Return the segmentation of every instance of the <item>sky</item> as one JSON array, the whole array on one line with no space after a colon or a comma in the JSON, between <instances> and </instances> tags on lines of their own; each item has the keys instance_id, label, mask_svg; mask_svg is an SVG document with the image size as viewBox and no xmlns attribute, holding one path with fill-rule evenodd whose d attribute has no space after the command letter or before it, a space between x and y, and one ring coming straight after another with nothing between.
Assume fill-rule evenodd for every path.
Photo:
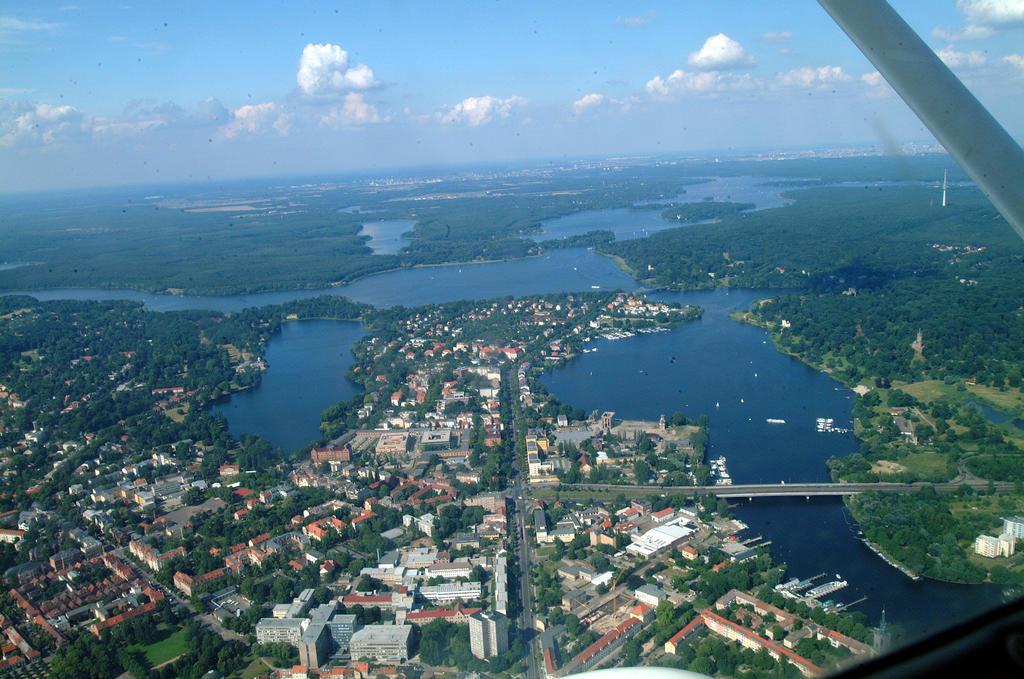
<instances>
[{"instance_id":1,"label":"sky","mask_svg":"<svg viewBox=\"0 0 1024 679\"><path fill-rule=\"evenodd\" d=\"M399 0L328 2L59 2L7 0L0 7L0 192L356 170L374 172L419 165L616 155L762 151L850 144L876 144L889 148L933 139L817 3L744 0L649 2L406 2ZM890 0L893 6L1017 139L1024 138L1024 0Z\"/></svg>"}]
</instances>

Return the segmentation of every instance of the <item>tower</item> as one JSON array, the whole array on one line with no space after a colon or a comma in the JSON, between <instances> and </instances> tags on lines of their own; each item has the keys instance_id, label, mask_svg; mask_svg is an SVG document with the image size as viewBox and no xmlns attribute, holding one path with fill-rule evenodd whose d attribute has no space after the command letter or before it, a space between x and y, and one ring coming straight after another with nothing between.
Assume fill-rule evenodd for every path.
<instances>
[{"instance_id":1,"label":"tower","mask_svg":"<svg viewBox=\"0 0 1024 679\"><path fill-rule=\"evenodd\" d=\"M887 628L885 616L885 610L883 606L880 624L874 631L873 637L873 648L876 654L883 654L888 648L891 641L891 635Z\"/></svg>"},{"instance_id":2,"label":"tower","mask_svg":"<svg viewBox=\"0 0 1024 679\"><path fill-rule=\"evenodd\" d=\"M942 195L942 206L943 208L947 207L947 199L948 177L948 171L944 170L943 188Z\"/></svg>"}]
</instances>

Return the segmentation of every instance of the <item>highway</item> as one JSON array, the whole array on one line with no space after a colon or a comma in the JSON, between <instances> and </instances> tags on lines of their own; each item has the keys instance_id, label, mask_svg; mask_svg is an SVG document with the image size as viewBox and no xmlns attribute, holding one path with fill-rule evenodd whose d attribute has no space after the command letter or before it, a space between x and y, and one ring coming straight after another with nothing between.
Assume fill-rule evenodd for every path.
<instances>
[{"instance_id":1,"label":"highway","mask_svg":"<svg viewBox=\"0 0 1024 679\"><path fill-rule=\"evenodd\" d=\"M638 490L682 494L690 496L712 494L724 498L797 497L841 496L851 495L873 490L883 492L908 493L919 492L924 486L930 486L937 492L943 493L954 492L966 484L978 492L989 489L989 481L977 479L971 479L955 483L889 483L885 482L863 483L800 483L744 484L706 486L643 486L603 484L562 484L559 488L563 490L577 490L634 493ZM998 482L993 485L997 492L1009 492L1014 490L1014 484L1009 482Z\"/></svg>"}]
</instances>

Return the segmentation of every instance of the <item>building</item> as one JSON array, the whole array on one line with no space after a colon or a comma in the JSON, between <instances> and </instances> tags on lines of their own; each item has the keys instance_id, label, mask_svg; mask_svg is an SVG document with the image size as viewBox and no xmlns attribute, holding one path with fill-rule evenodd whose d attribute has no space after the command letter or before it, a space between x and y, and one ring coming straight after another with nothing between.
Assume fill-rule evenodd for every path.
<instances>
[{"instance_id":1,"label":"building","mask_svg":"<svg viewBox=\"0 0 1024 679\"><path fill-rule=\"evenodd\" d=\"M507 561L505 556L498 556L495 563L494 572L494 580L495 610L502 614L507 615L508 611L508 591L507 568Z\"/></svg>"},{"instance_id":2,"label":"building","mask_svg":"<svg viewBox=\"0 0 1024 679\"><path fill-rule=\"evenodd\" d=\"M708 629L730 641L737 641L744 647L755 651L764 650L778 662L784 659L794 665L806 676L817 676L822 673L822 669L801 656L774 642L760 637L751 630L705 609L701 613L701 617Z\"/></svg>"},{"instance_id":3,"label":"building","mask_svg":"<svg viewBox=\"0 0 1024 679\"><path fill-rule=\"evenodd\" d=\"M507 617L501 613L489 611L475 613L469 617L470 644L473 655L481 659L488 659L505 653L508 649Z\"/></svg>"},{"instance_id":4,"label":"building","mask_svg":"<svg viewBox=\"0 0 1024 679\"><path fill-rule=\"evenodd\" d=\"M297 618L262 618L256 625L256 637L258 643L286 643L297 646L309 620Z\"/></svg>"},{"instance_id":5,"label":"building","mask_svg":"<svg viewBox=\"0 0 1024 679\"><path fill-rule=\"evenodd\" d=\"M1024 517L1014 516L1003 518L1003 533L1009 534L1018 539L1024 538Z\"/></svg>"},{"instance_id":6,"label":"building","mask_svg":"<svg viewBox=\"0 0 1024 679\"><path fill-rule=\"evenodd\" d=\"M325 462L347 462L351 460L351 447L347 444L340 447L314 447L311 451L311 461L315 464L319 464Z\"/></svg>"},{"instance_id":7,"label":"building","mask_svg":"<svg viewBox=\"0 0 1024 679\"><path fill-rule=\"evenodd\" d=\"M419 594L428 601L436 603L452 602L458 600L478 599L482 593L481 582L466 582L464 583L448 583L432 586L424 586L419 588Z\"/></svg>"},{"instance_id":8,"label":"building","mask_svg":"<svg viewBox=\"0 0 1024 679\"><path fill-rule=\"evenodd\" d=\"M356 628L357 624L355 615L347 614L339 614L335 613L327 623L328 631L334 643L335 649L335 655L344 655L348 654L351 638Z\"/></svg>"},{"instance_id":9,"label":"building","mask_svg":"<svg viewBox=\"0 0 1024 679\"><path fill-rule=\"evenodd\" d=\"M381 436L375 448L376 455L392 455L403 454L407 451L408 437L406 434L394 433L392 434L385 434Z\"/></svg>"},{"instance_id":10,"label":"building","mask_svg":"<svg viewBox=\"0 0 1024 679\"><path fill-rule=\"evenodd\" d=\"M366 658L371 658L377 662L399 664L406 662L409 657L409 644L412 627L408 625L402 625L382 624L365 626L352 634L350 642L350 655L355 660Z\"/></svg>"},{"instance_id":11,"label":"building","mask_svg":"<svg viewBox=\"0 0 1024 679\"><path fill-rule=\"evenodd\" d=\"M336 601L319 605L311 611L309 621L298 642L299 657L300 663L308 667L313 668L326 664L334 649L334 639L329 626L329 622L336 612L337 606Z\"/></svg>"},{"instance_id":12,"label":"building","mask_svg":"<svg viewBox=\"0 0 1024 679\"><path fill-rule=\"evenodd\" d=\"M1004 533L997 537L983 535L979 535L976 539L974 545L975 553L988 558L993 558L1001 556L1008 557L1013 555L1015 551L1015 540L1011 534Z\"/></svg>"},{"instance_id":13,"label":"building","mask_svg":"<svg viewBox=\"0 0 1024 679\"><path fill-rule=\"evenodd\" d=\"M637 601L646 604L652 608L656 608L662 600L667 600L668 596L665 592L655 585L651 584L645 584L634 591L634 596Z\"/></svg>"},{"instance_id":14,"label":"building","mask_svg":"<svg viewBox=\"0 0 1024 679\"><path fill-rule=\"evenodd\" d=\"M693 529L678 525L672 524L653 528L634 540L625 550L630 553L646 558L656 553L674 546L693 533Z\"/></svg>"},{"instance_id":15,"label":"building","mask_svg":"<svg viewBox=\"0 0 1024 679\"><path fill-rule=\"evenodd\" d=\"M702 617L698 616L680 630L668 640L665 643L664 649L666 653L677 654L679 647L691 639L700 629L704 627L704 621Z\"/></svg>"},{"instance_id":16,"label":"building","mask_svg":"<svg viewBox=\"0 0 1024 679\"><path fill-rule=\"evenodd\" d=\"M436 562L425 569L427 578L438 577L446 579L453 579L471 576L473 567L471 563L468 561L444 562Z\"/></svg>"},{"instance_id":17,"label":"building","mask_svg":"<svg viewBox=\"0 0 1024 679\"><path fill-rule=\"evenodd\" d=\"M642 629L642 623L635 618L631 617L614 628L585 649L579 654L565 667L565 671L569 673L585 672L596 665L613 651Z\"/></svg>"}]
</instances>

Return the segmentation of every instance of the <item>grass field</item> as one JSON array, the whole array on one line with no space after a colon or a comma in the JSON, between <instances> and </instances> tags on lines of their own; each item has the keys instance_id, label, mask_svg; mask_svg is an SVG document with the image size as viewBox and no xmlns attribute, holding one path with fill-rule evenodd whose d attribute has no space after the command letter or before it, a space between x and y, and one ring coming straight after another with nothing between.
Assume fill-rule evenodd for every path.
<instances>
[{"instance_id":1,"label":"grass field","mask_svg":"<svg viewBox=\"0 0 1024 679\"><path fill-rule=\"evenodd\" d=\"M936 452L926 451L907 455L899 460L899 464L908 471L915 473L924 478L948 480L947 465L947 456Z\"/></svg>"},{"instance_id":2,"label":"grass field","mask_svg":"<svg viewBox=\"0 0 1024 679\"><path fill-rule=\"evenodd\" d=\"M253 679L258 676L267 672L268 667L260 658L256 657L241 671L241 679Z\"/></svg>"},{"instance_id":3,"label":"grass field","mask_svg":"<svg viewBox=\"0 0 1024 679\"><path fill-rule=\"evenodd\" d=\"M1024 411L1024 395L1018 389L1007 389L1003 391L991 386L966 384L966 391L958 391L955 385L948 385L938 379L913 383L894 382L893 385L925 403L946 398L958 402L970 398L990 406L997 410L1009 414L1019 411Z\"/></svg>"},{"instance_id":4,"label":"grass field","mask_svg":"<svg viewBox=\"0 0 1024 679\"><path fill-rule=\"evenodd\" d=\"M160 641L146 646L136 647L143 652L149 662L154 666L161 664L184 653L186 649L185 630L179 629Z\"/></svg>"}]
</instances>

